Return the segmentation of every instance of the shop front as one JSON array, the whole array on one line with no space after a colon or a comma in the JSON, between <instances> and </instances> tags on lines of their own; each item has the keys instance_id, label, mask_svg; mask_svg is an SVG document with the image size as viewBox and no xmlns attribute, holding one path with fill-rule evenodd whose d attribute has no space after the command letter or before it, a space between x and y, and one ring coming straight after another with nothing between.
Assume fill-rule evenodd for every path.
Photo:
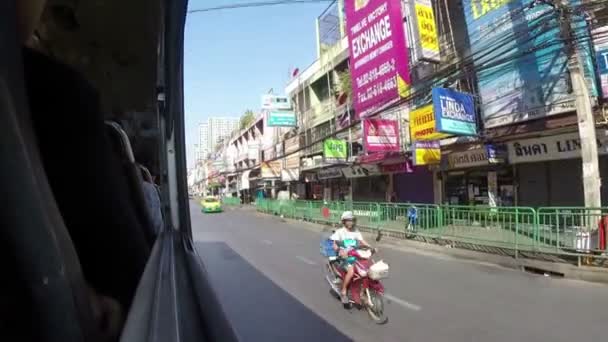
<instances>
[{"instance_id":1,"label":"shop front","mask_svg":"<svg viewBox=\"0 0 608 342\"><path fill-rule=\"evenodd\" d=\"M476 205L499 206L515 206L514 190L515 182L513 168L505 163L505 158L500 154L496 154L492 151L503 150L501 146L487 145L466 146L466 150L454 151L442 158L441 175L443 190L442 203L453 205Z\"/></svg>"},{"instance_id":2,"label":"shop front","mask_svg":"<svg viewBox=\"0 0 608 342\"><path fill-rule=\"evenodd\" d=\"M281 180L282 168L283 160L275 160L261 163L260 174L260 180L256 188L258 196L262 196L265 198L271 198L276 199L278 191L284 190L282 189L287 187Z\"/></svg>"},{"instance_id":3,"label":"shop front","mask_svg":"<svg viewBox=\"0 0 608 342\"><path fill-rule=\"evenodd\" d=\"M284 149L286 157L283 160L283 167L281 171L281 180L286 186L289 194L289 198L296 199L300 198L300 197L297 191L297 184L299 183L301 174L300 163L301 165L300 157L300 153L295 151L299 150L300 143L299 145L300 137L298 136L297 136L284 140Z\"/></svg>"},{"instance_id":4,"label":"shop front","mask_svg":"<svg viewBox=\"0 0 608 342\"><path fill-rule=\"evenodd\" d=\"M343 201L350 198L350 183L344 178L340 167L328 167L330 168L320 169L317 174L318 179L323 183L323 199L326 201Z\"/></svg>"},{"instance_id":5,"label":"shop front","mask_svg":"<svg viewBox=\"0 0 608 342\"><path fill-rule=\"evenodd\" d=\"M584 191L582 179L582 164L580 146L580 140L578 132L561 134L536 138L515 140L508 143L509 161L514 165L517 182L517 205L534 207L545 206L584 206ZM597 130L600 175L603 178L608 177L608 130ZM601 194L603 205L608 205L608 187L602 187Z\"/></svg>"},{"instance_id":6,"label":"shop front","mask_svg":"<svg viewBox=\"0 0 608 342\"><path fill-rule=\"evenodd\" d=\"M385 202L390 183L389 175L382 175L380 168L377 164L363 164L361 165L353 165L349 167L345 167L341 169L345 177L352 182L352 201L362 201Z\"/></svg>"}]
</instances>

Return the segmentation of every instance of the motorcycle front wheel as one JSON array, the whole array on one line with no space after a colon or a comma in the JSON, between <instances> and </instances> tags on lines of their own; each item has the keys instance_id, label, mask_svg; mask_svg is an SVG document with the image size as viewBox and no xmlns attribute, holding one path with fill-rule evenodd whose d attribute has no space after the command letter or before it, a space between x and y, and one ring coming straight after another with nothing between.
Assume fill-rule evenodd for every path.
<instances>
[{"instance_id":1,"label":"motorcycle front wheel","mask_svg":"<svg viewBox=\"0 0 608 342\"><path fill-rule=\"evenodd\" d=\"M383 295L377 293L376 291L368 289L369 293L369 297L372 305L366 304L366 310L371 319L377 324L384 324L388 322L388 318L384 311L384 299Z\"/></svg>"}]
</instances>

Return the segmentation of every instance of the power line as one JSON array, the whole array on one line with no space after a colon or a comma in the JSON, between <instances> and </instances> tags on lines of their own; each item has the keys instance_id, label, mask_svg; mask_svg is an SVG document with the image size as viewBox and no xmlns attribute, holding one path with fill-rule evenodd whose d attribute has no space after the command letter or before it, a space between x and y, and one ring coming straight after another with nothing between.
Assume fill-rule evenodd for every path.
<instances>
[{"instance_id":1,"label":"power line","mask_svg":"<svg viewBox=\"0 0 608 342\"><path fill-rule=\"evenodd\" d=\"M215 11L224 10L244 8L249 8L264 7L282 5L305 4L317 3L332 2L336 0L277 0L275 1L266 1L243 3L238 3L234 4L203 8L198 9L190 10L186 13L192 14L193 13L199 13Z\"/></svg>"}]
</instances>

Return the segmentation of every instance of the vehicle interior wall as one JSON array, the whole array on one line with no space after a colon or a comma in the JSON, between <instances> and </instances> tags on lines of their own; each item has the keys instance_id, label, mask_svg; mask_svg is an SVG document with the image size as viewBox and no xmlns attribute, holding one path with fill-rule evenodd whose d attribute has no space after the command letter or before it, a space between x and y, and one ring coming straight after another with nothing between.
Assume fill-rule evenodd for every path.
<instances>
[{"instance_id":1,"label":"vehicle interior wall","mask_svg":"<svg viewBox=\"0 0 608 342\"><path fill-rule=\"evenodd\" d=\"M9 149L2 149L3 161L12 167L3 167L3 189L8 200L3 206L0 225L9 228L2 233L0 248L3 268L15 276L10 282L3 279L1 302L3 313L12 313L15 321L20 319L18 307L35 307L36 314L26 312L22 317L33 317L31 333L36 332L36 319L59 322L69 318L69 306L44 307L41 303L58 302L46 294L68 288L84 290L76 299L65 298L71 303L87 297L86 293L90 288L119 302L123 316L128 311L153 243L144 232L144 221L135 208L122 156L115 154L103 121L110 119L121 123L134 143L136 160L151 169L152 173L159 174L159 125L156 105L158 40L160 35L161 1L139 1L49 0L37 30L21 53L14 31L5 32L0 84L11 91L2 93L3 146L19 152L20 158L6 158ZM40 286L29 283L38 270L31 267L32 250L40 256L35 261L40 268L50 268L57 278L41 278ZM0 21L14 23L14 8L7 6L0 14ZM26 232L26 224L28 229L44 231L45 235L33 240L19 235ZM9 171L23 181L11 184ZM47 314L56 311L54 320ZM18 123L10 122L16 117L20 118ZM17 294L14 289L21 289L24 293ZM78 259L69 259L75 252ZM44 327L52 330L52 323ZM77 319L70 324L79 324Z\"/></svg>"}]
</instances>

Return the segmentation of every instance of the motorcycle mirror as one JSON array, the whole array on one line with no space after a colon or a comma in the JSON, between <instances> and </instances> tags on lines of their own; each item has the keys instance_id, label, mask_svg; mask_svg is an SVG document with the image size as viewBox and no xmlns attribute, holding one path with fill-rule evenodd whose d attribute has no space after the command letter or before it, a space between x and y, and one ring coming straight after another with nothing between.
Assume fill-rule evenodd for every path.
<instances>
[{"instance_id":1,"label":"motorcycle mirror","mask_svg":"<svg viewBox=\"0 0 608 342\"><path fill-rule=\"evenodd\" d=\"M376 242L379 242L381 240L382 236L382 231L380 230L378 230L376 240L375 238Z\"/></svg>"}]
</instances>

